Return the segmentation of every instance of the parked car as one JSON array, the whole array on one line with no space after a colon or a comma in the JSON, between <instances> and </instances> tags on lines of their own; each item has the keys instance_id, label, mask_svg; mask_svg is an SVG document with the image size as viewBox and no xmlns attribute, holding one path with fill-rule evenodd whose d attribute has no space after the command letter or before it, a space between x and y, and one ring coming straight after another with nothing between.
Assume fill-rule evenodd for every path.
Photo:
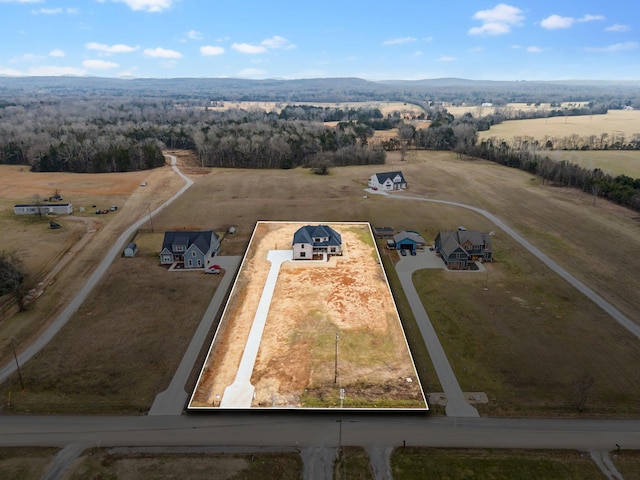
<instances>
[{"instance_id":1,"label":"parked car","mask_svg":"<svg viewBox=\"0 0 640 480\"><path fill-rule=\"evenodd\" d=\"M220 265L216 264L212 264L205 268L205 273L210 274L217 274L221 273L221 269Z\"/></svg>"},{"instance_id":2,"label":"parked car","mask_svg":"<svg viewBox=\"0 0 640 480\"><path fill-rule=\"evenodd\" d=\"M417 254L416 250L410 250L410 254L413 256L415 256Z\"/></svg>"},{"instance_id":3,"label":"parked car","mask_svg":"<svg viewBox=\"0 0 640 480\"><path fill-rule=\"evenodd\" d=\"M405 249L401 249L400 252L400 253L402 256L406 256L407 254L406 250Z\"/></svg>"},{"instance_id":4,"label":"parked car","mask_svg":"<svg viewBox=\"0 0 640 480\"><path fill-rule=\"evenodd\" d=\"M147 183L148 182L144 181L140 183L140 186L143 187L147 185Z\"/></svg>"}]
</instances>

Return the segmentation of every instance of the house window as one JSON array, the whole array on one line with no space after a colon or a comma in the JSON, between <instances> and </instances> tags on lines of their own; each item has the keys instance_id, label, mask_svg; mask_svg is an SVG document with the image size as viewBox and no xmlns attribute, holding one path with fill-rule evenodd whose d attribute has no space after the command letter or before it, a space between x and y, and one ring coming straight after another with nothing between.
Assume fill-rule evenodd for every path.
<instances>
[{"instance_id":1,"label":"house window","mask_svg":"<svg viewBox=\"0 0 640 480\"><path fill-rule=\"evenodd\" d=\"M196 256L196 252L194 251L192 251L192 256L195 257Z\"/></svg>"},{"instance_id":2,"label":"house window","mask_svg":"<svg viewBox=\"0 0 640 480\"><path fill-rule=\"evenodd\" d=\"M300 257L302 258L306 257L306 252L300 252Z\"/></svg>"},{"instance_id":3,"label":"house window","mask_svg":"<svg viewBox=\"0 0 640 480\"><path fill-rule=\"evenodd\" d=\"M335 247L331 247L331 250L330 248L331 253L335 253L336 252L336 248Z\"/></svg>"}]
</instances>

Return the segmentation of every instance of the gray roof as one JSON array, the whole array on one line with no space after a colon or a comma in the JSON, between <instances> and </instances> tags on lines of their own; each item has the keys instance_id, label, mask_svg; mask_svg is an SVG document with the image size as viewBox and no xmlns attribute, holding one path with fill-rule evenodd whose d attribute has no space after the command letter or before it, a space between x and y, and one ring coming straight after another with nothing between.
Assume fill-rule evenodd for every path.
<instances>
[{"instance_id":1,"label":"gray roof","mask_svg":"<svg viewBox=\"0 0 640 480\"><path fill-rule=\"evenodd\" d=\"M461 245L467 241L470 241L472 245L482 245L485 252L490 252L492 249L490 235L487 233L478 231L460 230L455 231L442 231L439 233L441 241L441 249L447 256L454 252L458 248L462 248Z\"/></svg>"},{"instance_id":2,"label":"gray roof","mask_svg":"<svg viewBox=\"0 0 640 480\"><path fill-rule=\"evenodd\" d=\"M394 172L377 173L375 174L379 183L382 184L388 179L389 179L393 182L395 177L398 175L401 177L400 183L406 183L406 181L401 171L392 171Z\"/></svg>"},{"instance_id":3,"label":"gray roof","mask_svg":"<svg viewBox=\"0 0 640 480\"><path fill-rule=\"evenodd\" d=\"M417 244L426 244L426 242L422 236L415 232L409 231L402 231L392 237L396 243L402 242L403 240L407 239L411 240Z\"/></svg>"},{"instance_id":4,"label":"gray roof","mask_svg":"<svg viewBox=\"0 0 640 480\"><path fill-rule=\"evenodd\" d=\"M317 226L309 225L302 227L295 232L293 239L293 244L308 243L317 246L338 246L342 244L340 234L330 227L326 225L315 225ZM312 238L323 238L328 236L328 241L322 242L314 242Z\"/></svg>"},{"instance_id":5,"label":"gray roof","mask_svg":"<svg viewBox=\"0 0 640 480\"><path fill-rule=\"evenodd\" d=\"M213 239L214 237L217 241L218 235L211 231L181 231L177 232L166 232L164 238L163 245L163 249L167 249L173 252L173 245L185 245L187 248L194 244L198 249L204 253L209 251Z\"/></svg>"}]
</instances>

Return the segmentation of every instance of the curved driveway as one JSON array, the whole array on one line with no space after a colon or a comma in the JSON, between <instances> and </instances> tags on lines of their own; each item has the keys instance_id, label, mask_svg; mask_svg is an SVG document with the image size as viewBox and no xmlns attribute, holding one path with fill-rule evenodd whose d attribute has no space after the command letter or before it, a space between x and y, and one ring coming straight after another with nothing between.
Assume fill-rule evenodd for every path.
<instances>
[{"instance_id":1,"label":"curved driveway","mask_svg":"<svg viewBox=\"0 0 640 480\"><path fill-rule=\"evenodd\" d=\"M546 255L497 217L490 213L480 208L456 202L441 200L429 199L421 197L410 196L388 195L387 198L393 198L407 200L422 201L450 205L468 209L480 214L493 222L506 233L519 243L556 273L599 306L603 310L610 315L621 325L638 338L640 338L640 325L636 324L598 294L568 272Z\"/></svg>"},{"instance_id":2,"label":"curved driveway","mask_svg":"<svg viewBox=\"0 0 640 480\"><path fill-rule=\"evenodd\" d=\"M93 273L83 286L60 314L36 340L18 354L18 363L22 365L38 353L65 325L86 299L92 290L100 280L110 265L121 252L136 230L148 221L148 214L137 221L123 232ZM185 180L185 185L175 194L150 214L152 218L178 198L192 185L193 181L184 175L176 166L176 157L172 155L167 155L171 160L172 169ZM17 370L16 363L12 360L0 368L0 383L4 382Z\"/></svg>"}]
</instances>

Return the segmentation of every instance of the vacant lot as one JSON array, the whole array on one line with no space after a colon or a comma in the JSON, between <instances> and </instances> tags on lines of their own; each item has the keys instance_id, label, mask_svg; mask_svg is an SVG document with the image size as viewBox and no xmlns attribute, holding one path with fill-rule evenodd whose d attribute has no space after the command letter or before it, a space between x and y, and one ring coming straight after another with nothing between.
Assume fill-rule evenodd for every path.
<instances>
[{"instance_id":1,"label":"vacant lot","mask_svg":"<svg viewBox=\"0 0 640 480\"><path fill-rule=\"evenodd\" d=\"M225 480L230 479L245 480L270 480L276 478L286 480L294 480L302 477L302 462L299 455L291 453L220 454L206 451L189 453L188 449L181 453L179 448L174 453L162 452L135 453L135 448L130 452L126 449L94 450L87 452L70 466L62 478L66 480L79 480L103 478L123 478L133 480L189 478L191 480Z\"/></svg>"},{"instance_id":2,"label":"vacant lot","mask_svg":"<svg viewBox=\"0 0 640 480\"><path fill-rule=\"evenodd\" d=\"M347 393L343 406L354 408L425 408L424 399L403 334L395 306L380 266L368 224L330 224L342 237L344 254L327 262L287 262L281 266L251 380L256 394L252 407L319 408L334 407L340 404L338 390L343 387ZM194 408L218 406L226 387L233 383L257 309L270 266L266 253L273 249L290 249L294 233L305 224L260 222L257 226L209 356L202 373L190 406ZM339 345L339 359L335 355Z\"/></svg>"},{"instance_id":3,"label":"vacant lot","mask_svg":"<svg viewBox=\"0 0 640 480\"><path fill-rule=\"evenodd\" d=\"M480 140L492 137L509 140L517 136L522 137L526 136L541 140L556 137L568 137L574 134L585 137L593 135L599 136L604 133L608 134L610 138L614 135L619 136L624 135L627 139L636 134L640 134L640 111L611 110L606 115L597 115L558 117L506 121L501 124L492 126L490 130L477 133Z\"/></svg>"},{"instance_id":4,"label":"vacant lot","mask_svg":"<svg viewBox=\"0 0 640 480\"><path fill-rule=\"evenodd\" d=\"M471 478L479 480L514 480L518 479L555 480L573 479L590 480L599 480L603 478L603 474L587 454L573 451L533 451L488 449L484 450L414 448L398 448L393 453L391 458L393 478L397 480L407 480L419 478L427 478L435 480L460 479Z\"/></svg>"}]
</instances>

